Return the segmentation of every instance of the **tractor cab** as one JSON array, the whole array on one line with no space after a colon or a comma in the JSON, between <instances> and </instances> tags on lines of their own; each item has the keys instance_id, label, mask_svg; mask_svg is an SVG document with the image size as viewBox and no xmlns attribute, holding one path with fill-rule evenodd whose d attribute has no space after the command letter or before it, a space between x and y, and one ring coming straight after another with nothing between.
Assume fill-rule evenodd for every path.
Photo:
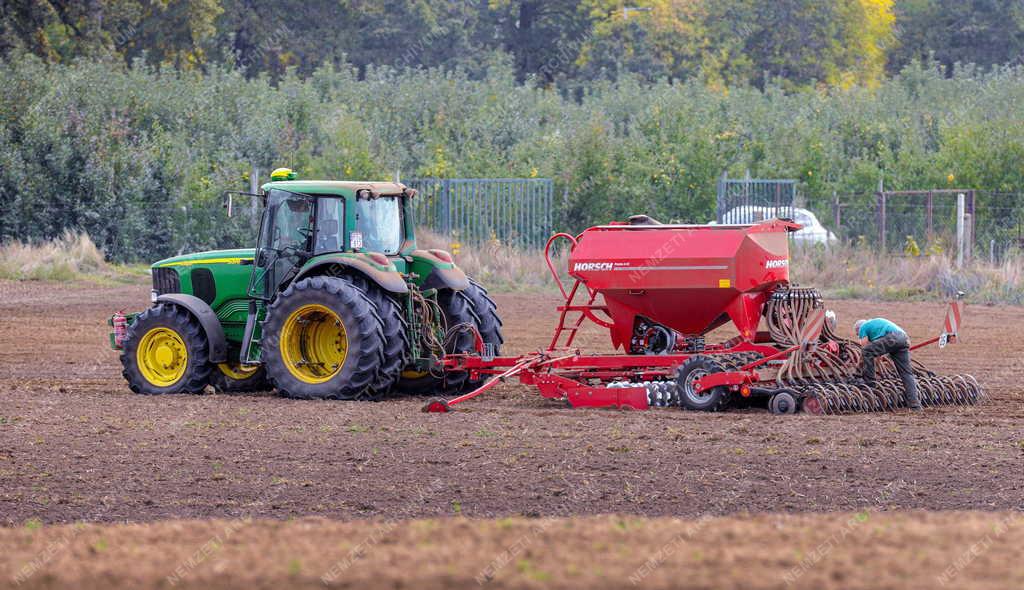
<instances>
[{"instance_id":1,"label":"tractor cab","mask_svg":"<svg viewBox=\"0 0 1024 590\"><path fill-rule=\"evenodd\" d=\"M406 223L410 201L415 192L398 183L382 183L286 180L264 184L262 195L266 203L261 224L249 293L251 297L267 301L290 282L311 259L329 255L345 255L354 260L363 259L372 264L401 272L406 271L402 257L416 249L413 228Z\"/></svg>"}]
</instances>

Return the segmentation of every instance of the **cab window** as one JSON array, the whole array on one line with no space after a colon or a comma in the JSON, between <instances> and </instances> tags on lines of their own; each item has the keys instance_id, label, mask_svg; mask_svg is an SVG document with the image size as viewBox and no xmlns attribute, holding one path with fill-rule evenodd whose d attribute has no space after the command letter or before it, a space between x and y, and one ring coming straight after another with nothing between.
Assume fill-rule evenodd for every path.
<instances>
[{"instance_id":1,"label":"cab window","mask_svg":"<svg viewBox=\"0 0 1024 590\"><path fill-rule=\"evenodd\" d=\"M388 255L398 254L403 240L402 213L402 203L400 197L392 196L383 196L369 199L358 199L356 206L356 226L361 235L363 249L372 252L378 252Z\"/></svg>"},{"instance_id":2,"label":"cab window","mask_svg":"<svg viewBox=\"0 0 1024 590\"><path fill-rule=\"evenodd\" d=\"M344 250L344 234L341 230L344 226L344 199L338 198L330 198L320 197L318 201L315 246L314 253L319 254L340 251Z\"/></svg>"}]
</instances>

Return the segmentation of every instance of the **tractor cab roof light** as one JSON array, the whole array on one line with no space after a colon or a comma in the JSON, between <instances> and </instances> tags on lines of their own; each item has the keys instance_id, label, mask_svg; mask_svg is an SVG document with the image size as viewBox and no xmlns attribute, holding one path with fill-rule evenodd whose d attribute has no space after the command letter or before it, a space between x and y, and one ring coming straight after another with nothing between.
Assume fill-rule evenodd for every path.
<instances>
[{"instance_id":1,"label":"tractor cab roof light","mask_svg":"<svg viewBox=\"0 0 1024 590\"><path fill-rule=\"evenodd\" d=\"M282 167L276 169L271 173L270 177L272 181L282 181L297 180L297 174L291 169Z\"/></svg>"}]
</instances>

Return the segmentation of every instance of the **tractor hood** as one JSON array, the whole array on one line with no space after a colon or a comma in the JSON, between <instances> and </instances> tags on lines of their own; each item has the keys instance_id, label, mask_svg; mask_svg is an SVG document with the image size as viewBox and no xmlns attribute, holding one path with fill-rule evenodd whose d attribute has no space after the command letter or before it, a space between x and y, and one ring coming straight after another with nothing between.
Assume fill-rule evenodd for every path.
<instances>
[{"instance_id":1,"label":"tractor hood","mask_svg":"<svg viewBox=\"0 0 1024 590\"><path fill-rule=\"evenodd\" d=\"M224 264L239 264L245 261L253 261L255 249L243 249L217 250L189 254L168 258L157 262L152 265L152 268L179 266L188 266L200 264L206 265L223 263Z\"/></svg>"}]
</instances>

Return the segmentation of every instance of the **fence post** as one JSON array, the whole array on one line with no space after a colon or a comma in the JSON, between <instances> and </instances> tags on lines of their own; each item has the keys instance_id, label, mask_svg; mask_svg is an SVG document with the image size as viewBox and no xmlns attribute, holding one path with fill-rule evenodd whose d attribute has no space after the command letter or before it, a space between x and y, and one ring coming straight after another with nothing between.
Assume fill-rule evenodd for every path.
<instances>
[{"instance_id":1,"label":"fence post","mask_svg":"<svg viewBox=\"0 0 1024 590\"><path fill-rule=\"evenodd\" d=\"M752 185L750 172L748 168L745 172L743 183L743 193L744 205L749 206L751 205L751 185Z\"/></svg>"},{"instance_id":2,"label":"fence post","mask_svg":"<svg viewBox=\"0 0 1024 590\"><path fill-rule=\"evenodd\" d=\"M934 232L933 227L933 194L930 190L927 195L926 208L926 214L927 234L929 241Z\"/></svg>"},{"instance_id":3,"label":"fence post","mask_svg":"<svg viewBox=\"0 0 1024 590\"><path fill-rule=\"evenodd\" d=\"M834 226L836 234L838 235L841 229L841 210L838 198L836 191L833 191L833 198L832 203L834 222Z\"/></svg>"},{"instance_id":4,"label":"fence post","mask_svg":"<svg viewBox=\"0 0 1024 590\"><path fill-rule=\"evenodd\" d=\"M880 177L878 183L878 206L877 220L879 224L879 240L881 252L885 253L886 249L887 234L886 230L887 222L887 197L884 188L884 177Z\"/></svg>"},{"instance_id":5,"label":"fence post","mask_svg":"<svg viewBox=\"0 0 1024 590\"><path fill-rule=\"evenodd\" d=\"M258 194L260 189L259 174L260 170L258 166L254 164L251 171L250 178L250 193L254 194ZM250 223L260 218L260 199L249 197L249 207Z\"/></svg>"},{"instance_id":6,"label":"fence post","mask_svg":"<svg viewBox=\"0 0 1024 590\"><path fill-rule=\"evenodd\" d=\"M728 178L726 170L724 171L719 179L717 189L717 219L718 223L723 223L725 195L726 183Z\"/></svg>"},{"instance_id":7,"label":"fence post","mask_svg":"<svg viewBox=\"0 0 1024 590\"><path fill-rule=\"evenodd\" d=\"M259 167L253 164L250 175L250 190L249 192L254 194L258 193L260 185L259 182Z\"/></svg>"},{"instance_id":8,"label":"fence post","mask_svg":"<svg viewBox=\"0 0 1024 590\"><path fill-rule=\"evenodd\" d=\"M958 269L963 266L964 258L965 226L965 196L962 192L957 194L957 213L956 217L957 225L956 229L957 233L957 259L956 263Z\"/></svg>"},{"instance_id":9,"label":"fence post","mask_svg":"<svg viewBox=\"0 0 1024 590\"><path fill-rule=\"evenodd\" d=\"M972 189L968 192L967 201L965 205L967 214L966 225L966 259L969 263L973 258L973 248L975 236L975 197L976 191Z\"/></svg>"},{"instance_id":10,"label":"fence post","mask_svg":"<svg viewBox=\"0 0 1024 590\"><path fill-rule=\"evenodd\" d=\"M448 179L441 179L440 204L440 223L442 232L446 237L450 236L451 229L450 208L450 188Z\"/></svg>"},{"instance_id":11,"label":"fence post","mask_svg":"<svg viewBox=\"0 0 1024 590\"><path fill-rule=\"evenodd\" d=\"M880 248L880 252L886 252L886 246L887 234L886 229L887 221L886 217L887 213L886 193L881 191L878 194L878 201L877 205L878 209L879 238Z\"/></svg>"}]
</instances>

